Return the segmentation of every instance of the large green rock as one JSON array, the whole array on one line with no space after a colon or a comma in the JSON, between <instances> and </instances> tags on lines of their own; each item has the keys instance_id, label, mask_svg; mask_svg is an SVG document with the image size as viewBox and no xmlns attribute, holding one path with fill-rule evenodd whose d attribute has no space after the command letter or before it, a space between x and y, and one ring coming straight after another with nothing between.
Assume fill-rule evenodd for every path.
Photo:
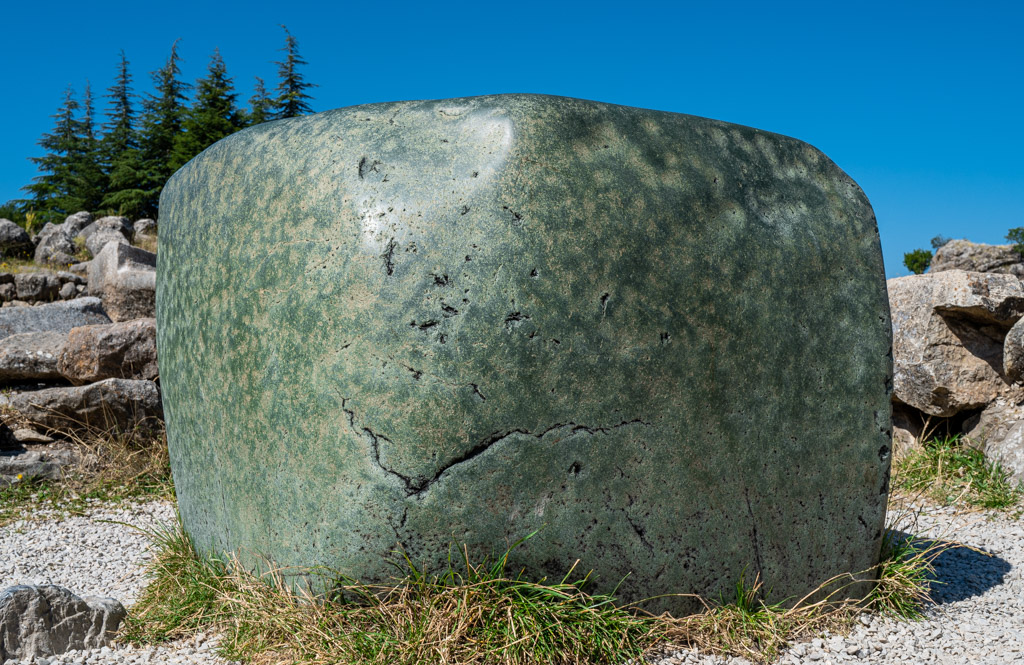
<instances>
[{"instance_id":1,"label":"large green rock","mask_svg":"<svg viewBox=\"0 0 1024 665\"><path fill-rule=\"evenodd\" d=\"M578 571L595 570L596 591L614 588L628 601L678 591L715 597L759 573L774 598L801 595L835 573L866 570L877 562L887 491L890 438L890 328L880 245L872 209L860 188L817 149L794 139L699 117L548 96L504 95L353 107L252 127L214 145L181 169L168 183L161 198L157 301L159 359L173 469L183 524L203 551L238 551L244 561L306 566L324 564L362 581L389 579L397 547L429 570L446 562L451 548L466 544L472 558L501 551L536 530L510 557L513 568L558 578L578 559ZM678 597L655 600L649 608L686 611L697 601Z\"/></svg>"}]
</instances>

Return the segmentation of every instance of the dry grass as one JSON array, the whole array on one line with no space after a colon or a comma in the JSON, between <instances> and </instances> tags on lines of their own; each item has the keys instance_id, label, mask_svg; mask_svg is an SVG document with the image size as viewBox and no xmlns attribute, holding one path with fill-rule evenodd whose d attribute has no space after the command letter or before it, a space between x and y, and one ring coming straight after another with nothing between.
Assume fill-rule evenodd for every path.
<instances>
[{"instance_id":1,"label":"dry grass","mask_svg":"<svg viewBox=\"0 0 1024 665\"><path fill-rule=\"evenodd\" d=\"M948 544L927 543L887 531L879 567L865 574L836 576L802 599L785 603L765 603L760 579L738 581L733 598L702 602L705 611L687 617L651 616L627 606L617 606L612 597L588 595L584 590L586 579L534 583L506 572L507 555L492 563L471 564L464 552L458 565L437 576L428 577L407 562L405 575L388 585L366 585L341 578L327 598L293 592L285 581L287 570L254 575L233 563L200 557L179 525L155 535L158 553L150 570L151 582L130 616L123 638L134 642L155 643L213 629L224 633L220 648L224 657L255 663L479 664L586 663L622 662L681 647L697 647L701 652L744 657L756 662L772 662L791 642L827 632L843 633L863 611L874 611L907 619L918 619L928 600L928 578L933 560ZM858 600L841 599L848 585L878 575L869 597Z\"/></svg>"},{"instance_id":2,"label":"dry grass","mask_svg":"<svg viewBox=\"0 0 1024 665\"><path fill-rule=\"evenodd\" d=\"M69 430L65 433L78 458L78 462L67 469L59 481L26 479L0 491L0 526L32 514L35 509L46 508L72 514L83 512L94 501L117 501L141 499L173 499L174 495L170 472L165 431L161 420L144 421L129 431L82 429Z\"/></svg>"},{"instance_id":3,"label":"dry grass","mask_svg":"<svg viewBox=\"0 0 1024 665\"><path fill-rule=\"evenodd\" d=\"M157 252L158 239L156 235L136 235L133 240L133 244L137 247L153 253Z\"/></svg>"}]
</instances>

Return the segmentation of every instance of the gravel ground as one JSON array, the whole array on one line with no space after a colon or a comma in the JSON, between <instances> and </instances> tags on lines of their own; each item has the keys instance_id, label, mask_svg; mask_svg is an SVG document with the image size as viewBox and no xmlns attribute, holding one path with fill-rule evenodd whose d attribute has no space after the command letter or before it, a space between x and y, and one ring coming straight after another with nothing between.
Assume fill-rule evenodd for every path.
<instances>
[{"instance_id":1,"label":"gravel ground","mask_svg":"<svg viewBox=\"0 0 1024 665\"><path fill-rule=\"evenodd\" d=\"M915 524L902 524L904 531L940 540L955 541L964 545L944 552L936 562L937 582L931 591L937 603L927 610L927 619L915 623L899 622L865 614L849 636L826 636L795 645L781 657L780 663L798 665L827 665L841 663L1024 665L1024 521L997 514L959 513L951 508L927 508L918 513ZM0 531L0 589L17 584L59 584L81 595L114 596L129 606L144 585L143 570L148 542L145 535L125 524L146 528L171 521L174 511L167 503L149 503L113 509L98 508L87 516L16 522ZM173 663L226 664L213 654L216 638L202 636L165 647L140 649L122 645L69 653L50 659L35 659L35 665L82 664ZM746 665L745 659L716 657L683 650L651 662L660 665Z\"/></svg>"}]
</instances>

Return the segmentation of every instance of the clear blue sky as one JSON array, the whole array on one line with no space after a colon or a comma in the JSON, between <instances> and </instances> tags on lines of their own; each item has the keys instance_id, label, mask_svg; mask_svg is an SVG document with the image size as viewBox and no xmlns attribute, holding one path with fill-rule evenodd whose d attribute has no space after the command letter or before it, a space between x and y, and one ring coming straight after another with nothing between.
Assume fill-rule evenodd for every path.
<instances>
[{"instance_id":1,"label":"clear blue sky","mask_svg":"<svg viewBox=\"0 0 1024 665\"><path fill-rule=\"evenodd\" d=\"M1020 2L699 2L399 2L255 2L57 2L8 2L0 14L0 201L23 197L21 189L35 174L28 157L42 154L35 141L48 130L68 84L80 94L88 79L99 96L112 84L120 49L126 50L137 94L150 90L150 73L162 65L177 38L186 81L203 76L212 50L218 46L243 101L252 94L253 76L262 76L273 88L285 23L299 42L307 80L316 83L314 111L373 102L519 92L555 94L711 117L793 136L816 145L859 182L871 200L878 219L888 276L906 275L901 255L939 235L1000 243L1009 227L1024 226L1024 14Z\"/></svg>"}]
</instances>

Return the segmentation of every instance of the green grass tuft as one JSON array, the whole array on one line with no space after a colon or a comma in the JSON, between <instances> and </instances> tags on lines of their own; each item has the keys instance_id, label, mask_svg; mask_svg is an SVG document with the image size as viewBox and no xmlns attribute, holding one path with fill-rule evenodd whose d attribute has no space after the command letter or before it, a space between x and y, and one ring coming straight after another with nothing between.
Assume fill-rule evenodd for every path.
<instances>
[{"instance_id":1,"label":"green grass tuft","mask_svg":"<svg viewBox=\"0 0 1024 665\"><path fill-rule=\"evenodd\" d=\"M327 599L291 591L281 570L257 576L231 565L198 556L189 538L179 528L154 534L158 553L150 569L151 582L129 616L121 639L141 643L155 643L214 628L225 632L219 649L224 657L246 661L329 662L406 664L435 663L495 664L623 662L638 658L658 638L657 620L615 607L612 597L584 593L586 578L539 584L508 573L507 554L492 562L472 564L464 552L461 565L436 576L427 576L408 561L405 576L387 585L364 585L344 578L334 583Z\"/></svg>"},{"instance_id":2,"label":"green grass tuft","mask_svg":"<svg viewBox=\"0 0 1024 665\"><path fill-rule=\"evenodd\" d=\"M934 438L925 442L920 450L913 451L904 458L895 462L893 487L895 491L913 495L924 495L944 505L964 505L981 508L1004 510L1016 506L1024 496L1023 488L1010 482L1008 473L997 463L986 460L983 453L966 445L960 435Z\"/></svg>"}]
</instances>

